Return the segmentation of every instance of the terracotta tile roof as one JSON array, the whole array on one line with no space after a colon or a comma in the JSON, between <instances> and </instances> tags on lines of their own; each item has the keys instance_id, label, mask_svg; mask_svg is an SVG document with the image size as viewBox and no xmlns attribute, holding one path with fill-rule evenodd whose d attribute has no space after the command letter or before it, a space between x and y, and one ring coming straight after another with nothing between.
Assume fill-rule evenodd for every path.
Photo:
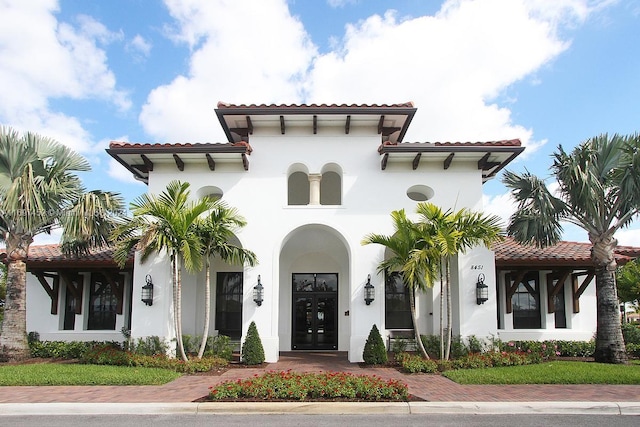
<instances>
[{"instance_id":1,"label":"terracotta tile roof","mask_svg":"<svg viewBox=\"0 0 640 427\"><path fill-rule=\"evenodd\" d=\"M244 141L231 143L134 143L118 141L111 141L108 149L129 149L134 150L145 149L149 149L149 150L166 148L177 149L197 149L201 151L205 151L208 149L217 149L216 151L229 147L247 147L247 151L250 151L250 145Z\"/></svg>"},{"instance_id":2,"label":"terracotta tile roof","mask_svg":"<svg viewBox=\"0 0 640 427\"><path fill-rule=\"evenodd\" d=\"M34 245L30 246L28 258L26 262L29 269L34 268L63 267L67 268L75 266L90 267L116 267L116 263L113 259L113 248L108 248L92 250L90 254L80 257L67 256L62 253L58 244L51 244L47 245ZM6 257L6 252L3 247L0 251L0 259L4 260ZM126 265L130 268L133 264L133 251Z\"/></svg>"},{"instance_id":3,"label":"terracotta tile roof","mask_svg":"<svg viewBox=\"0 0 640 427\"><path fill-rule=\"evenodd\" d=\"M518 244L513 238L507 238L502 242L494 244L492 248L495 253L496 267L536 266L540 267L545 266L570 266L583 267L592 266L591 255L591 243L562 241L556 245L544 248L539 248L535 246L527 246ZM640 247L620 246L616 250L616 259L619 264L623 264L635 258L640 257Z\"/></svg>"},{"instance_id":4,"label":"terracotta tile roof","mask_svg":"<svg viewBox=\"0 0 640 427\"><path fill-rule=\"evenodd\" d=\"M393 104L231 104L220 101L217 105L217 109L263 109L267 108L272 109L301 109L308 108L312 109L321 108L325 108L329 109L336 108L414 108L414 102L409 102Z\"/></svg>"},{"instance_id":5,"label":"terracotta tile roof","mask_svg":"<svg viewBox=\"0 0 640 427\"><path fill-rule=\"evenodd\" d=\"M483 142L481 141L473 142L403 142L399 143L390 141L386 141L379 147L378 152L383 153L383 147L400 147L409 149L413 148L434 147L484 147L482 148L491 147L520 147L522 142L518 139L513 139L509 140L489 141Z\"/></svg>"}]
</instances>

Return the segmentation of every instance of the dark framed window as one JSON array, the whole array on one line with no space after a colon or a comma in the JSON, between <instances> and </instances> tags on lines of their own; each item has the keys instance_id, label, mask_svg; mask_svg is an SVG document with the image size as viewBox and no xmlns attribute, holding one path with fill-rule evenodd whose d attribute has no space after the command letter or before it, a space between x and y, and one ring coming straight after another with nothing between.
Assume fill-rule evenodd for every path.
<instances>
[{"instance_id":1,"label":"dark framed window","mask_svg":"<svg viewBox=\"0 0 640 427\"><path fill-rule=\"evenodd\" d=\"M549 274L547 277L547 287L550 300L549 301L550 308L553 308L555 328L566 328L567 326L566 318L565 299L564 290L565 292L564 283L560 288L555 295L551 296L560 279L557 274Z\"/></svg>"},{"instance_id":2,"label":"dark framed window","mask_svg":"<svg viewBox=\"0 0 640 427\"><path fill-rule=\"evenodd\" d=\"M512 303L513 325L514 329L541 329L540 293L539 288L539 279L537 271L526 274L518 285L516 290L512 297ZM507 283L511 284L512 279L509 277Z\"/></svg>"},{"instance_id":3,"label":"dark framed window","mask_svg":"<svg viewBox=\"0 0 640 427\"><path fill-rule=\"evenodd\" d=\"M75 328L76 309L78 306L78 299L73 293L69 286L65 286L65 296L64 315L63 330L74 330ZM71 286L73 286L77 289L82 289L83 284L82 281L82 276L76 276L71 279Z\"/></svg>"},{"instance_id":4,"label":"dark framed window","mask_svg":"<svg viewBox=\"0 0 640 427\"><path fill-rule=\"evenodd\" d=\"M242 317L243 295L243 273L239 272L218 272L216 286L216 304L215 325L220 335L225 335L235 340L240 340L242 333Z\"/></svg>"},{"instance_id":5,"label":"dark framed window","mask_svg":"<svg viewBox=\"0 0 640 427\"><path fill-rule=\"evenodd\" d=\"M386 329L413 329L413 324L411 315L410 298L409 294L410 290L403 282L402 275L398 272L385 273L385 325Z\"/></svg>"},{"instance_id":6,"label":"dark framed window","mask_svg":"<svg viewBox=\"0 0 640 427\"><path fill-rule=\"evenodd\" d=\"M110 284L101 273L91 273L89 305L89 313L87 330L115 330L118 299Z\"/></svg>"}]
</instances>

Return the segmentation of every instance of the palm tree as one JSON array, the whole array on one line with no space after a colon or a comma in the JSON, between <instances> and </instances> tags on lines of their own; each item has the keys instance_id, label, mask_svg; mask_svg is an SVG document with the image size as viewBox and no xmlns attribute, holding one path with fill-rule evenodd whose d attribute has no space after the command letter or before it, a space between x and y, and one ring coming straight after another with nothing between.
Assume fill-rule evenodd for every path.
<instances>
[{"instance_id":1,"label":"palm tree","mask_svg":"<svg viewBox=\"0 0 640 427\"><path fill-rule=\"evenodd\" d=\"M213 201L207 198L196 201L189 201L189 184L173 180L159 196L144 194L131 203L132 218L126 219L112 234L116 246L114 257L118 264L124 265L130 252L134 247L141 252L141 258L144 262L151 254L165 251L169 255L173 290L174 324L179 354L184 361L188 360L185 351L182 337L181 304L182 288L181 273L183 263L188 271L193 272L200 270L202 266L203 245L195 229L195 224L198 218L212 207Z\"/></svg>"},{"instance_id":2,"label":"palm tree","mask_svg":"<svg viewBox=\"0 0 640 427\"><path fill-rule=\"evenodd\" d=\"M391 212L395 232L389 236L378 234L369 234L362 240L362 244L379 244L384 246L392 252L391 256L381 262L376 269L383 273L394 271L399 271L403 279L403 283L409 288L410 308L414 330L415 339L420 351L425 358L429 358L421 339L417 320L415 304L415 290L424 291L434 285L438 254L428 250L432 247L422 237L417 226L407 218L404 209Z\"/></svg>"},{"instance_id":3,"label":"palm tree","mask_svg":"<svg viewBox=\"0 0 640 427\"><path fill-rule=\"evenodd\" d=\"M223 261L235 264L254 266L257 264L257 257L253 252L230 243L236 231L246 225L246 221L235 208L228 207L223 201L216 200L207 216L196 223L196 234L200 237L203 249L205 273L205 315L202 339L197 357L202 359L208 338L210 315L210 298L211 294L210 275L210 256L217 256Z\"/></svg>"},{"instance_id":4,"label":"palm tree","mask_svg":"<svg viewBox=\"0 0 640 427\"><path fill-rule=\"evenodd\" d=\"M613 237L617 230L629 225L639 212L640 204L640 138L638 134L627 136L603 134L584 141L567 154L560 145L553 156L552 172L559 185L557 195L552 194L542 180L528 172L519 175L511 172L505 173L503 180L519 205L512 217L507 231L519 242L525 244L535 244L541 247L556 244L560 239L562 230L561 221L566 221L585 229L592 246L591 255L596 274L597 316L596 349L594 354L596 361L610 363L625 363L627 359L621 329L615 280L616 263L614 251L618 241Z\"/></svg>"},{"instance_id":5,"label":"palm tree","mask_svg":"<svg viewBox=\"0 0 640 427\"><path fill-rule=\"evenodd\" d=\"M440 328L441 358L448 360L451 346L452 334L452 313L450 259L480 244L488 248L493 243L503 238L503 232L500 226L500 218L496 216L486 216L481 213L463 209L454 212L450 210L445 211L431 203L419 203L416 210L420 217L419 226L424 240L429 239L440 253L440 260L438 264L440 268L441 287L440 298ZM442 316L445 296L446 295L447 328L446 345L444 334L443 321ZM443 285L443 275L445 280Z\"/></svg>"},{"instance_id":6,"label":"palm tree","mask_svg":"<svg viewBox=\"0 0 640 427\"><path fill-rule=\"evenodd\" d=\"M7 266L7 296L5 306L5 315L0 336L0 350L7 358L16 359L27 357L29 352L26 336L26 261L30 247L35 236L42 233L50 233L54 228L63 227L62 250L69 254L85 253L93 248L104 246L123 208L123 202L119 195L102 191L87 192L75 172L90 171L90 165L83 157L53 139L29 132L21 136L14 129L2 127L0 131L0 239L6 244Z\"/></svg>"}]
</instances>

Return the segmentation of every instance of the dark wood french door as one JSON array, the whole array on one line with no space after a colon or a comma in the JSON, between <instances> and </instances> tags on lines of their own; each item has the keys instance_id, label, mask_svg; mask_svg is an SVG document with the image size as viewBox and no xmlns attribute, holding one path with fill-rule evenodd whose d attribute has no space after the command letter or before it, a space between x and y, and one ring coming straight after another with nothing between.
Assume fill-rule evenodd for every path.
<instances>
[{"instance_id":1,"label":"dark wood french door","mask_svg":"<svg viewBox=\"0 0 640 427\"><path fill-rule=\"evenodd\" d=\"M338 277L337 273L293 273L292 278L293 311L292 326L292 350L338 350L338 339L337 328L338 320L337 301Z\"/></svg>"}]
</instances>

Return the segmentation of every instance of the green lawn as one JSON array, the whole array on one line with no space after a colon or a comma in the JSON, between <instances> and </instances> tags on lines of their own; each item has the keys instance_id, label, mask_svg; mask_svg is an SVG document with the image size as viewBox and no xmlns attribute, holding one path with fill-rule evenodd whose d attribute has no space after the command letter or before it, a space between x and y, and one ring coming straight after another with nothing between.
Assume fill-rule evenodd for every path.
<instances>
[{"instance_id":1,"label":"green lawn","mask_svg":"<svg viewBox=\"0 0 640 427\"><path fill-rule=\"evenodd\" d=\"M182 374L169 370L154 368L128 367L79 364L40 363L36 364L10 365L0 366L0 386L14 386L69 385L156 385L168 383Z\"/></svg>"},{"instance_id":2,"label":"green lawn","mask_svg":"<svg viewBox=\"0 0 640 427\"><path fill-rule=\"evenodd\" d=\"M545 363L521 366L463 370L445 371L443 375L460 384L636 384L640 384L640 365L636 364L624 365L616 365L587 362L553 361Z\"/></svg>"}]
</instances>

